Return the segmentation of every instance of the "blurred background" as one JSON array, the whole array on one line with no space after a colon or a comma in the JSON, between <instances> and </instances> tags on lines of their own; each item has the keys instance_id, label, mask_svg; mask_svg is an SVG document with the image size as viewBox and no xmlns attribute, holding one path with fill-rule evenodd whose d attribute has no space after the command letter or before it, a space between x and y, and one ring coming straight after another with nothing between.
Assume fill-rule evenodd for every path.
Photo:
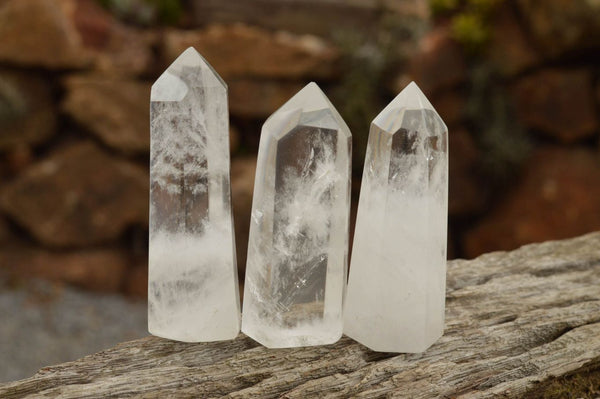
<instances>
[{"instance_id":1,"label":"blurred background","mask_svg":"<svg viewBox=\"0 0 600 399\"><path fill-rule=\"evenodd\" d=\"M369 122L411 79L417 82L449 126L450 155L449 258L472 258L489 251L512 249L527 243L569 237L600 229L600 2L579 0L285 0L0 0L0 320L0 381L25 377L44 365L72 359L124 340L145 335L148 206L149 98L151 82L188 46L194 46L228 83L231 121L232 189L240 278L243 278L257 148L262 122L309 81L318 82L352 129L354 144L353 208L357 203Z\"/></svg>"}]
</instances>

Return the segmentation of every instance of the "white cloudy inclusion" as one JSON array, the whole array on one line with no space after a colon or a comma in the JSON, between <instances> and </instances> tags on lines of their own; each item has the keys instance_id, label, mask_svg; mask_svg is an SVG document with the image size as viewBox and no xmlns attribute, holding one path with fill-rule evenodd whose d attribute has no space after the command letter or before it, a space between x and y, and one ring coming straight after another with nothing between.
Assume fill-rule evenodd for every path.
<instances>
[{"instance_id":1,"label":"white cloudy inclusion","mask_svg":"<svg viewBox=\"0 0 600 399\"><path fill-rule=\"evenodd\" d=\"M344 314L344 333L373 350L387 352L423 352L443 334L445 302L448 164L447 128L435 110L415 83L410 83L373 121L371 125L360 196Z\"/></svg>"},{"instance_id":2,"label":"white cloudy inclusion","mask_svg":"<svg viewBox=\"0 0 600 399\"><path fill-rule=\"evenodd\" d=\"M171 339L189 342L224 340L235 338L240 330L240 309L230 197L227 86L209 65L192 47L183 52L153 85L151 96L150 214L148 306L148 327L151 334Z\"/></svg>"},{"instance_id":3,"label":"white cloudy inclusion","mask_svg":"<svg viewBox=\"0 0 600 399\"><path fill-rule=\"evenodd\" d=\"M273 348L327 344L335 342L342 335L342 303L344 295L347 269L348 226L350 194L351 138L350 131L336 110L316 84L310 83L272 115L263 125L260 142L251 220L242 323L242 331L265 346Z\"/></svg>"}]
</instances>

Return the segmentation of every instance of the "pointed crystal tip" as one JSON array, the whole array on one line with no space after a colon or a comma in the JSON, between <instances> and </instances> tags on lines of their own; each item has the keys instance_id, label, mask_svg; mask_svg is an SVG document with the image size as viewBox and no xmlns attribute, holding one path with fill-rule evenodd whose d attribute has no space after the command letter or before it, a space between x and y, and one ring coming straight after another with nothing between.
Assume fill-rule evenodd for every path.
<instances>
[{"instance_id":1,"label":"pointed crystal tip","mask_svg":"<svg viewBox=\"0 0 600 399\"><path fill-rule=\"evenodd\" d=\"M199 66L203 63L203 59L196 49L192 47L189 47L181 53L174 63L178 63L181 66L189 66L193 67L195 66Z\"/></svg>"},{"instance_id":2,"label":"pointed crystal tip","mask_svg":"<svg viewBox=\"0 0 600 399\"><path fill-rule=\"evenodd\" d=\"M294 109L302 109L306 112L310 112L321 109L328 108L332 105L331 104L323 92L315 82L310 82L282 106L279 110L285 112Z\"/></svg>"},{"instance_id":3,"label":"pointed crystal tip","mask_svg":"<svg viewBox=\"0 0 600 399\"><path fill-rule=\"evenodd\" d=\"M401 103L408 109L427 109L434 110L434 108L425 95L414 81L411 81L399 94L391 103L392 104L396 102Z\"/></svg>"},{"instance_id":4,"label":"pointed crystal tip","mask_svg":"<svg viewBox=\"0 0 600 399\"><path fill-rule=\"evenodd\" d=\"M166 102L183 100L191 86L204 87L222 87L227 88L226 84L218 74L206 60L192 46L183 51L180 55L155 82L152 86L151 93L151 101L157 102L162 101Z\"/></svg>"},{"instance_id":5,"label":"pointed crystal tip","mask_svg":"<svg viewBox=\"0 0 600 399\"><path fill-rule=\"evenodd\" d=\"M297 119L302 114L306 115L318 111L322 111L326 110L328 117L322 114L320 120L303 121L306 123L316 126L338 128L346 138L351 136L350 130L344 120L325 94L315 82L310 82L268 118L264 125L268 129L276 131L283 131L282 127L293 119L297 124Z\"/></svg>"},{"instance_id":6,"label":"pointed crystal tip","mask_svg":"<svg viewBox=\"0 0 600 399\"><path fill-rule=\"evenodd\" d=\"M416 109L426 109L435 110L434 108L425 95L414 81L413 81L405 87L388 105L381 113L385 113L389 109L397 108Z\"/></svg>"},{"instance_id":7,"label":"pointed crystal tip","mask_svg":"<svg viewBox=\"0 0 600 399\"><path fill-rule=\"evenodd\" d=\"M374 119L372 123L385 130L391 132L397 130L398 126L395 126L401 118L400 119L396 118L401 110L429 110L435 112L437 115L437 112L425 95L414 81L413 81L404 88Z\"/></svg>"}]
</instances>

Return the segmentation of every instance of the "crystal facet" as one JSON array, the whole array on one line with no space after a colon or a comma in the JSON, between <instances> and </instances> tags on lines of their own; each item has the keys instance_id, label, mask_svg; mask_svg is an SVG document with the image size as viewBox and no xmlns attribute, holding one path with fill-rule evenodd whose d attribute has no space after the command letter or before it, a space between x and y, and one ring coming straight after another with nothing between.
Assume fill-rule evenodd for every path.
<instances>
[{"instance_id":1,"label":"crystal facet","mask_svg":"<svg viewBox=\"0 0 600 399\"><path fill-rule=\"evenodd\" d=\"M448 157L447 144L447 127L417 85L413 81L371 123L358 210L344 315L344 333L375 351L416 353L424 351L442 335L444 322L446 257Z\"/></svg>"},{"instance_id":2,"label":"crystal facet","mask_svg":"<svg viewBox=\"0 0 600 399\"><path fill-rule=\"evenodd\" d=\"M150 217L149 250L148 324L149 332L161 337L190 342L222 340L236 338L240 327L240 307L230 197L227 86L194 48L187 48L152 86L151 104Z\"/></svg>"},{"instance_id":3,"label":"crystal facet","mask_svg":"<svg viewBox=\"0 0 600 399\"><path fill-rule=\"evenodd\" d=\"M242 331L265 346L272 348L327 344L337 341L342 333L342 306L347 272L348 226L350 195L351 133L339 114L315 83L310 83L272 115L262 127L252 209L242 322Z\"/></svg>"}]
</instances>

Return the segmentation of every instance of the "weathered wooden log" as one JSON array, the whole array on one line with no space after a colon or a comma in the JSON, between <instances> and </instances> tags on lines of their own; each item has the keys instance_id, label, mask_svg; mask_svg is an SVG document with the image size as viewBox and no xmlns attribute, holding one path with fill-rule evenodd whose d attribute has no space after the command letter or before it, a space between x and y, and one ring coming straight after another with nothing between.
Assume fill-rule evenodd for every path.
<instances>
[{"instance_id":1,"label":"weathered wooden log","mask_svg":"<svg viewBox=\"0 0 600 399\"><path fill-rule=\"evenodd\" d=\"M188 344L150 337L121 344L113 348L72 362L44 368L31 378L0 385L0 398L43 397L79 398L86 397L167 397L294 398L357 397L465 398L522 397L532 390L539 390L555 378L600 370L600 232L573 239L530 245L515 251L490 253L471 261L457 260L448 263L448 285L445 335L424 354L394 354L373 352L349 338L344 338L334 345L291 349L268 350L243 335L232 341L214 343Z\"/></svg>"}]
</instances>

